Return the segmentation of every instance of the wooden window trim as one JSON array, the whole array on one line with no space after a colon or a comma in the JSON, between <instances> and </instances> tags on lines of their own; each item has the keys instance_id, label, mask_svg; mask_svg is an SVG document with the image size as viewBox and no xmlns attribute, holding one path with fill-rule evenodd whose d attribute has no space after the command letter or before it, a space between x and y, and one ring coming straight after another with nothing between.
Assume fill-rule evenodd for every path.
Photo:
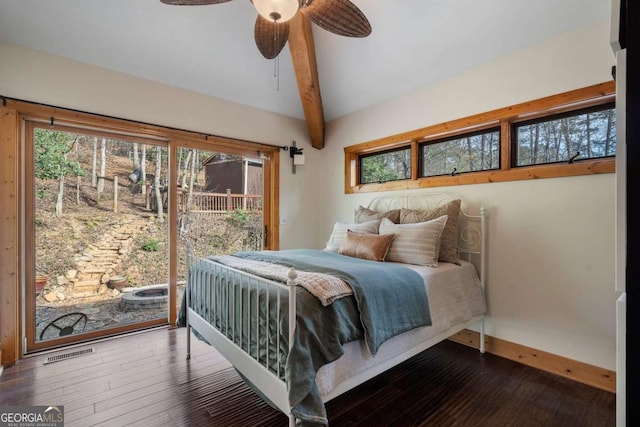
<instances>
[{"instance_id":1,"label":"wooden window trim","mask_svg":"<svg viewBox=\"0 0 640 427\"><path fill-rule=\"evenodd\" d=\"M344 148L345 156L345 193L377 192L447 186L575 176L615 172L615 158L584 160L570 164L561 163L546 165L511 167L511 124L593 106L609 103L615 100L615 81L610 81L591 86L475 115L414 130ZM500 166L499 170L470 172L454 176L444 176L419 178L417 174L418 144L429 140L442 139L497 126L501 127L500 146ZM411 144L413 169L411 179L380 183L358 184L359 168L358 159L360 155L373 153Z\"/></svg>"}]
</instances>

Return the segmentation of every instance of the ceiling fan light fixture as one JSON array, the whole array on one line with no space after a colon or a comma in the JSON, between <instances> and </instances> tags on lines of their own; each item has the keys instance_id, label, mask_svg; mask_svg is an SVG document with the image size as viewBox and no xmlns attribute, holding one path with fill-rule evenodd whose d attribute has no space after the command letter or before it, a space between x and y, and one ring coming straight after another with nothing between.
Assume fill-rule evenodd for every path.
<instances>
[{"instance_id":1,"label":"ceiling fan light fixture","mask_svg":"<svg viewBox=\"0 0 640 427\"><path fill-rule=\"evenodd\" d=\"M253 5L262 17L272 22L281 23L290 20L297 12L299 8L299 0L252 0Z\"/></svg>"}]
</instances>

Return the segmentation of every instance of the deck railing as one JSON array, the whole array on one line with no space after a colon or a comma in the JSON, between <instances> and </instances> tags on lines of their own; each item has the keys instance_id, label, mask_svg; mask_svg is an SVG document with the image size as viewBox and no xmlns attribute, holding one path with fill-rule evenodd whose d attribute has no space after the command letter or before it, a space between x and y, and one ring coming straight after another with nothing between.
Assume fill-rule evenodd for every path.
<instances>
[{"instance_id":1,"label":"deck railing","mask_svg":"<svg viewBox=\"0 0 640 427\"><path fill-rule=\"evenodd\" d=\"M191 207L190 211L195 212L203 212L222 213L241 209L251 211L262 210L262 196L251 194L231 194L230 189L225 193L218 193L196 192L192 193ZM181 212L186 212L189 195L188 191L182 190L178 190L178 210Z\"/></svg>"}]
</instances>

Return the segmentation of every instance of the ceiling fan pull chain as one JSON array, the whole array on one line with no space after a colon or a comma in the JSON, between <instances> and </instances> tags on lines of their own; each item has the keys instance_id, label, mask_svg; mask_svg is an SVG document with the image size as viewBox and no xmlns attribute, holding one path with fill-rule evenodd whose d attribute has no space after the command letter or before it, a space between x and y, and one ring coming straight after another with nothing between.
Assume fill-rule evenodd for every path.
<instances>
[{"instance_id":1,"label":"ceiling fan pull chain","mask_svg":"<svg viewBox=\"0 0 640 427\"><path fill-rule=\"evenodd\" d=\"M277 78L276 76L277 91L279 91L279 57L278 55L275 59L276 63L276 68Z\"/></svg>"},{"instance_id":2,"label":"ceiling fan pull chain","mask_svg":"<svg viewBox=\"0 0 640 427\"><path fill-rule=\"evenodd\" d=\"M278 92L279 90L279 55L275 55L277 56L274 59L274 76L276 79L276 88ZM276 20L274 19L275 30L274 33L274 46L278 45L277 44L278 37L279 27Z\"/></svg>"}]
</instances>

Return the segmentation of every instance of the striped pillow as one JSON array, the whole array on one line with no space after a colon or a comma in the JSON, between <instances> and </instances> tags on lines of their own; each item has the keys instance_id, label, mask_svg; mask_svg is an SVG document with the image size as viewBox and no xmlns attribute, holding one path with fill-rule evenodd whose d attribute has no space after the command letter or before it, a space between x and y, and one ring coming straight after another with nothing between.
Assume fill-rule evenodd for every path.
<instances>
[{"instance_id":1,"label":"striped pillow","mask_svg":"<svg viewBox=\"0 0 640 427\"><path fill-rule=\"evenodd\" d=\"M447 214L438 218L425 222L409 224L395 224L391 221L385 218L380 221L379 234L395 234L385 261L398 262L433 267L437 267L440 247L440 238L447 221Z\"/></svg>"},{"instance_id":2,"label":"striped pillow","mask_svg":"<svg viewBox=\"0 0 640 427\"><path fill-rule=\"evenodd\" d=\"M355 210L354 215L354 223L361 223L369 221L378 219L387 218L396 223L400 223L400 209L396 209L385 211L378 211L367 208L360 205L358 209Z\"/></svg>"},{"instance_id":3,"label":"striped pillow","mask_svg":"<svg viewBox=\"0 0 640 427\"><path fill-rule=\"evenodd\" d=\"M458 235L457 222L460 210L461 200L457 199L449 202L435 209L429 210L415 210L402 208L399 223L403 224L423 222L437 218L443 215L447 215L448 219L441 237L439 257L439 261L460 264L457 251L458 241Z\"/></svg>"}]
</instances>

